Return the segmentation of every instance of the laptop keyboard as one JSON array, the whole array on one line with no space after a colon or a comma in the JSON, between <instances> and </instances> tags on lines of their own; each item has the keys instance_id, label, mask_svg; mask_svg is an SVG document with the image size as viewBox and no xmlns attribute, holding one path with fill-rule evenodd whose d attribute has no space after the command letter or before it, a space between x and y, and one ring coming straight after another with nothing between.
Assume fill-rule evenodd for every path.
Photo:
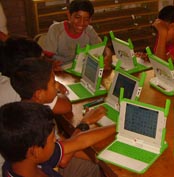
<instances>
[{"instance_id":1,"label":"laptop keyboard","mask_svg":"<svg viewBox=\"0 0 174 177\"><path fill-rule=\"evenodd\" d=\"M78 94L79 98L85 98L83 97L87 98L85 97L91 97L92 94L85 88L80 84L82 83L76 83L78 84L73 84L68 86L76 93L77 96Z\"/></svg>"},{"instance_id":2,"label":"laptop keyboard","mask_svg":"<svg viewBox=\"0 0 174 177\"><path fill-rule=\"evenodd\" d=\"M119 154L125 155L131 158L135 158L134 159L142 161L146 163L150 163L157 155L157 154L141 149L137 148L121 142L116 141L116 142L111 145L108 149L109 150L113 151L117 153L121 153Z\"/></svg>"}]
</instances>

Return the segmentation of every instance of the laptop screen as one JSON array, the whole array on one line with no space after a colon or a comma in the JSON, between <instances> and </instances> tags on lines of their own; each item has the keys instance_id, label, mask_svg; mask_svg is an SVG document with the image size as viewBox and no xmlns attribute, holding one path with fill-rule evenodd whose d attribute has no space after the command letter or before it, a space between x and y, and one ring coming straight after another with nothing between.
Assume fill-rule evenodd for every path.
<instances>
[{"instance_id":1,"label":"laptop screen","mask_svg":"<svg viewBox=\"0 0 174 177\"><path fill-rule=\"evenodd\" d=\"M130 50L129 43L120 39L116 38L112 40L112 42L115 54L117 59L118 59L122 61L121 63L121 67L126 68L124 69L129 68L135 67L134 66L132 58L134 56L134 52L131 48Z\"/></svg>"},{"instance_id":2,"label":"laptop screen","mask_svg":"<svg viewBox=\"0 0 174 177\"><path fill-rule=\"evenodd\" d=\"M124 89L124 98L128 98L131 99L132 97L133 92L136 84L136 81L129 78L119 73L118 78L117 76L117 80L114 87L112 94L117 97L119 97L120 93L120 88L123 87Z\"/></svg>"},{"instance_id":3,"label":"laptop screen","mask_svg":"<svg viewBox=\"0 0 174 177\"><path fill-rule=\"evenodd\" d=\"M90 90L95 91L96 89L96 87L99 75L99 67L98 58L97 58L94 56L88 53L86 58L82 74L82 78L81 80Z\"/></svg>"},{"instance_id":4,"label":"laptop screen","mask_svg":"<svg viewBox=\"0 0 174 177\"><path fill-rule=\"evenodd\" d=\"M131 104L127 104L127 107L125 117L125 121L124 128L127 130L140 134L151 137L155 138L156 134L157 122L158 115L158 111L151 110L144 108L136 106Z\"/></svg>"},{"instance_id":5,"label":"laptop screen","mask_svg":"<svg viewBox=\"0 0 174 177\"><path fill-rule=\"evenodd\" d=\"M130 99L135 99L139 87L139 83L138 80L133 79L130 75L129 78L127 75L123 74L119 71L118 73L118 70L115 74L115 78L114 76L113 81L107 97L106 100L113 106L119 102L120 90L122 86L124 89L124 97Z\"/></svg>"},{"instance_id":6,"label":"laptop screen","mask_svg":"<svg viewBox=\"0 0 174 177\"><path fill-rule=\"evenodd\" d=\"M156 61L152 60L151 61L151 62L153 66L155 73L157 76L157 77L167 79L165 80L169 79L172 79L172 74L169 68L167 67L169 66L166 66Z\"/></svg>"},{"instance_id":7,"label":"laptop screen","mask_svg":"<svg viewBox=\"0 0 174 177\"><path fill-rule=\"evenodd\" d=\"M153 108L149 105L142 105L140 102L131 100L130 102L128 101L123 101L121 102L120 111L118 130L119 134L124 137L127 138L127 141L130 140L130 142L138 142L150 144L154 146L160 146L161 144L162 135L166 122L163 111L153 107Z\"/></svg>"},{"instance_id":8,"label":"laptop screen","mask_svg":"<svg viewBox=\"0 0 174 177\"><path fill-rule=\"evenodd\" d=\"M97 72L98 66L98 62L94 60L93 60L91 56L88 56L86 64L86 67L84 73L87 78L94 83L95 83L95 81L96 77L95 77Z\"/></svg>"}]
</instances>

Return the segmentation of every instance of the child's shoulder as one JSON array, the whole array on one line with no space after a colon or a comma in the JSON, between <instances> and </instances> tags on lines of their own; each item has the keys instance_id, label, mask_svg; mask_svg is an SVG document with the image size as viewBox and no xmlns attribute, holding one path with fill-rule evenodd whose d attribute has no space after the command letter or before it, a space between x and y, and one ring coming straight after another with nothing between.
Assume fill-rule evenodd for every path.
<instances>
[{"instance_id":1,"label":"child's shoulder","mask_svg":"<svg viewBox=\"0 0 174 177\"><path fill-rule=\"evenodd\" d=\"M61 22L55 21L52 23L54 24L50 24L52 25L48 28L50 29L54 30L52 29L59 30L60 30L64 28L64 21Z\"/></svg>"},{"instance_id":2,"label":"child's shoulder","mask_svg":"<svg viewBox=\"0 0 174 177\"><path fill-rule=\"evenodd\" d=\"M2 173L4 177L10 177L8 176L13 177L22 177L14 173L11 167L11 164L9 162L5 161L2 167Z\"/></svg>"},{"instance_id":3,"label":"child's shoulder","mask_svg":"<svg viewBox=\"0 0 174 177\"><path fill-rule=\"evenodd\" d=\"M48 33L48 35L54 35L55 36L56 34L57 38L60 34L64 33L65 29L64 26L64 22L63 21L61 22L56 22L58 21L54 22L53 23L49 28Z\"/></svg>"}]
</instances>

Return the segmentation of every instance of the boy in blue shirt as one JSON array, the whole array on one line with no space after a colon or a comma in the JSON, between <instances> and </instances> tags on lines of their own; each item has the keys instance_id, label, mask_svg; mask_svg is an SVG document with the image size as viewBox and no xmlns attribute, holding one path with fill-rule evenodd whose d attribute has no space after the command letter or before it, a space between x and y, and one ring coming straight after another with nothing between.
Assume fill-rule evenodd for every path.
<instances>
[{"instance_id":1,"label":"boy in blue shirt","mask_svg":"<svg viewBox=\"0 0 174 177\"><path fill-rule=\"evenodd\" d=\"M50 108L44 105L36 103L26 102L13 102L0 107L0 151L6 161L3 166L3 176L6 177L26 177L52 177L50 176L58 177L62 177L59 173L53 169L56 166L61 166L64 156L68 155L73 154L78 151L88 147L106 138L115 133L115 126L110 126L106 127L98 128L78 134L67 140L62 141L61 143L56 141L55 134L54 129L55 131L53 120L54 116ZM83 171L84 174L82 176L89 177L94 176L93 169L85 169ZM77 172L72 172L77 169L71 169L72 171L69 171L69 176L73 176ZM65 167L69 163L64 161L63 166Z\"/></svg>"}]
</instances>

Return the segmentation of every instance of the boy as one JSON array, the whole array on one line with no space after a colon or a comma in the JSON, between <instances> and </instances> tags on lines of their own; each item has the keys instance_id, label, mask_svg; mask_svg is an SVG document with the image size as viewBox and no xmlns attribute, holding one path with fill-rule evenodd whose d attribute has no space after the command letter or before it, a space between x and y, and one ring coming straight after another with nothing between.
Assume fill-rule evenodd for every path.
<instances>
[{"instance_id":1,"label":"boy","mask_svg":"<svg viewBox=\"0 0 174 177\"><path fill-rule=\"evenodd\" d=\"M68 98L64 95L58 93L59 89L59 83L55 81L55 75L53 71L52 64L53 63L46 59L48 58L43 57L37 58L38 57L34 57L29 59L25 59L20 63L18 67L14 73L11 77L11 83L16 92L18 93L23 101L30 101L43 104L48 104L55 114L61 114L70 113L72 110L72 105Z\"/></svg>"},{"instance_id":2,"label":"boy","mask_svg":"<svg viewBox=\"0 0 174 177\"><path fill-rule=\"evenodd\" d=\"M157 39L154 49L155 56L156 55L161 58L167 61L170 57L174 60L174 7L172 4L161 9L159 13L158 17L153 24L153 25L156 29L158 33Z\"/></svg>"},{"instance_id":3,"label":"boy","mask_svg":"<svg viewBox=\"0 0 174 177\"><path fill-rule=\"evenodd\" d=\"M68 21L58 22L57 22L50 26L49 30L46 37L45 46L45 51L49 52L50 55L50 51L51 52L54 58L60 61L64 64L65 64L73 60L75 56L75 52L77 44L80 44L81 49L82 48L84 47L88 44L93 45L91 44L96 44L101 42L101 40L96 32L90 24L89 26L93 13L94 15L94 9L92 3L88 0L74 0L70 3L67 14L68 18ZM112 54L111 50L107 47L106 47L104 52L105 68L106 70L111 69L112 59Z\"/></svg>"},{"instance_id":4,"label":"boy","mask_svg":"<svg viewBox=\"0 0 174 177\"><path fill-rule=\"evenodd\" d=\"M104 127L81 133L68 140L62 141L61 144L58 142L56 142L54 130L53 118L53 114L50 108L41 104L24 102L15 102L4 105L0 109L0 151L6 161L3 167L3 177L17 177L21 176L34 177L48 177L52 176L57 177L62 177L59 173L53 170L54 166L61 164L61 160L64 154L72 153L90 146L112 135L115 131L115 126ZM71 176L75 176L72 169L71 173L70 171ZM94 176L92 173L90 177Z\"/></svg>"}]
</instances>

